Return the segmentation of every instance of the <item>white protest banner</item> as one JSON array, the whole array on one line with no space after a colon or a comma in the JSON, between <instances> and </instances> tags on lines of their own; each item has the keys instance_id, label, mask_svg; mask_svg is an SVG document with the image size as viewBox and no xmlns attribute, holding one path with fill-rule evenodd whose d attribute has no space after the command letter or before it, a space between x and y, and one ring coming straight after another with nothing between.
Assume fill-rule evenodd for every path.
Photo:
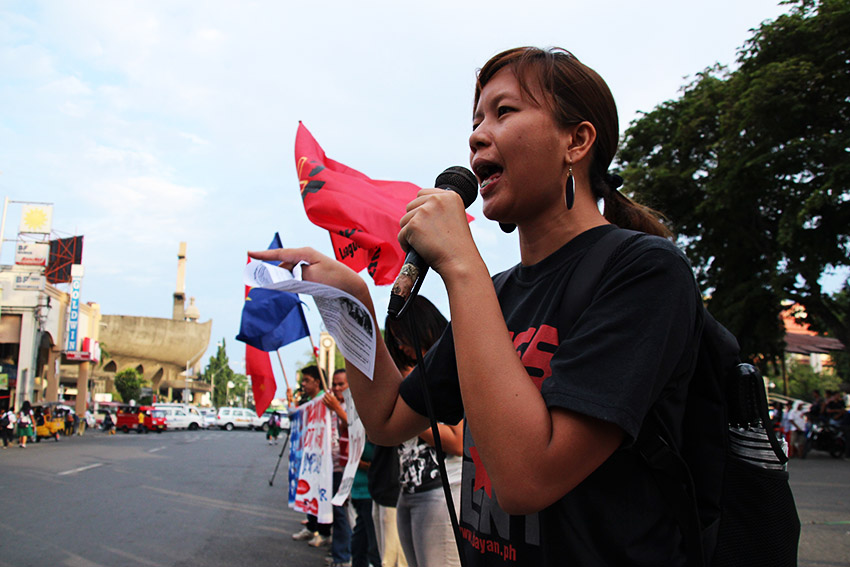
<instances>
[{"instance_id":1,"label":"white protest banner","mask_svg":"<svg viewBox=\"0 0 850 567\"><path fill-rule=\"evenodd\" d=\"M306 294L313 297L326 328L336 342L343 356L371 380L374 372L377 327L367 308L358 300L351 295L329 286L300 280L301 263L291 271L260 261L251 261L245 268L243 275L244 284L251 287L259 287Z\"/></svg>"},{"instance_id":2,"label":"white protest banner","mask_svg":"<svg viewBox=\"0 0 850 567\"><path fill-rule=\"evenodd\" d=\"M349 497L352 486L364 448L366 439L365 430L355 408L350 389L346 389L344 393L346 414L348 418L348 459L340 485L332 500L333 506L342 506Z\"/></svg>"},{"instance_id":3,"label":"white protest banner","mask_svg":"<svg viewBox=\"0 0 850 567\"><path fill-rule=\"evenodd\" d=\"M333 519L331 500L333 464L331 456L331 414L320 397L300 406L294 414L302 414L292 421L292 427L299 427L298 437L300 448L300 465L298 469L297 479L290 477L290 489L295 488L294 501L290 500L290 507L298 511L316 516L319 523L332 523Z\"/></svg>"}]
</instances>

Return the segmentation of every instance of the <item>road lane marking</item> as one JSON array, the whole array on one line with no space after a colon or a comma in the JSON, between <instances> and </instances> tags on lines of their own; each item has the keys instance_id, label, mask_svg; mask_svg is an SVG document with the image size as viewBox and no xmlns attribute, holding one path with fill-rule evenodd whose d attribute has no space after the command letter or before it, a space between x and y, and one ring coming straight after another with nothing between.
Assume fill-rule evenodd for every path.
<instances>
[{"instance_id":1,"label":"road lane marking","mask_svg":"<svg viewBox=\"0 0 850 567\"><path fill-rule=\"evenodd\" d=\"M103 465L103 463L96 463L91 465L85 466L70 470L58 473L58 476L73 474L87 470L99 467Z\"/></svg>"},{"instance_id":2,"label":"road lane marking","mask_svg":"<svg viewBox=\"0 0 850 567\"><path fill-rule=\"evenodd\" d=\"M149 453L152 453L157 452L166 448L166 446L163 446L159 447L148 450Z\"/></svg>"}]
</instances>

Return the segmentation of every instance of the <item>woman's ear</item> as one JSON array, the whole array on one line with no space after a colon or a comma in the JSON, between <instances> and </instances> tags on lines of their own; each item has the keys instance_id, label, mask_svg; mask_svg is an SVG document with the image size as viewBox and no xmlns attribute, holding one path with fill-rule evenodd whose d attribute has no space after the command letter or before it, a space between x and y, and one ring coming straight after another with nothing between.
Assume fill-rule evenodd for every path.
<instances>
[{"instance_id":1,"label":"woman's ear","mask_svg":"<svg viewBox=\"0 0 850 567\"><path fill-rule=\"evenodd\" d=\"M596 139L596 131L594 126L588 121L584 121L572 127L573 131L567 150L566 160L568 163L575 164L581 161L587 156L589 156Z\"/></svg>"}]
</instances>

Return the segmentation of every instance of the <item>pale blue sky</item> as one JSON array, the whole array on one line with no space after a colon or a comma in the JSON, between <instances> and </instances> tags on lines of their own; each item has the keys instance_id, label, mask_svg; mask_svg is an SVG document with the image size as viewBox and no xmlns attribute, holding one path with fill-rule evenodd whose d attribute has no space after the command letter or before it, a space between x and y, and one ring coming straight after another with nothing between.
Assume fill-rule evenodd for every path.
<instances>
[{"instance_id":1,"label":"pale blue sky","mask_svg":"<svg viewBox=\"0 0 850 567\"><path fill-rule=\"evenodd\" d=\"M214 319L209 356L223 337L235 371L244 371L242 344L236 341L243 294L241 275L246 250L264 248L278 230L285 245L309 245L331 254L327 232L309 224L300 201L292 151L297 124L302 119L329 156L378 179L400 179L426 186L448 165L467 165L474 72L494 53L519 45L566 47L606 78L618 103L622 130L641 112L675 96L686 78L717 62L731 65L752 28L786 10L773 0L704 0L475 2L437 0L428 3L323 1L307 3L268 1L0 1L0 196L54 204L53 229L60 236L85 234L83 300L99 303L104 314L170 317L179 241L188 241L187 295L195 297L203 320ZM517 241L484 218L477 203L472 205L473 232L492 273L518 261ZM281 351L290 376L310 348L306 339ZM422 292L448 313L440 279L432 273ZM15 238L21 209L11 206L4 238ZM380 318L385 311L389 289L385 286L372 292ZM309 321L314 338L322 328L315 306L307 297ZM13 263L13 245L3 245L1 263Z\"/></svg>"}]
</instances>

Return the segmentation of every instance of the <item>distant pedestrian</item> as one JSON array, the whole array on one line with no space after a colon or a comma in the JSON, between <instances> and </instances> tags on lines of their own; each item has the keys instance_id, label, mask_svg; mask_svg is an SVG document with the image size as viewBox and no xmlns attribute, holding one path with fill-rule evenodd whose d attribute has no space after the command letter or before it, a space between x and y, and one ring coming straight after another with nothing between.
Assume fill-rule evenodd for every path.
<instances>
[{"instance_id":1,"label":"distant pedestrian","mask_svg":"<svg viewBox=\"0 0 850 567\"><path fill-rule=\"evenodd\" d=\"M801 408L803 402L796 401L788 413L788 421L790 430L789 449L789 457L800 457L803 455L807 425L806 415Z\"/></svg>"},{"instance_id":2,"label":"distant pedestrian","mask_svg":"<svg viewBox=\"0 0 850 567\"><path fill-rule=\"evenodd\" d=\"M268 423L268 429L266 437L269 445L278 444L278 440L280 433L281 429L280 424L281 424L279 415L275 410L270 417Z\"/></svg>"},{"instance_id":3,"label":"distant pedestrian","mask_svg":"<svg viewBox=\"0 0 850 567\"><path fill-rule=\"evenodd\" d=\"M103 421L103 430L110 435L112 435L115 433L114 428L114 422L110 412L106 412Z\"/></svg>"},{"instance_id":4,"label":"distant pedestrian","mask_svg":"<svg viewBox=\"0 0 850 567\"><path fill-rule=\"evenodd\" d=\"M2 435L3 445L4 450L14 438L14 433L17 420L15 414L10 408L2 412L2 416L0 416L0 435Z\"/></svg>"},{"instance_id":5,"label":"distant pedestrian","mask_svg":"<svg viewBox=\"0 0 850 567\"><path fill-rule=\"evenodd\" d=\"M72 410L66 410L64 418L64 436L71 436L74 431L74 416Z\"/></svg>"},{"instance_id":6,"label":"distant pedestrian","mask_svg":"<svg viewBox=\"0 0 850 567\"><path fill-rule=\"evenodd\" d=\"M33 420L33 412L29 400L24 401L18 414L17 419L19 446L22 448L26 448L27 442L28 439L33 437L34 433Z\"/></svg>"}]
</instances>

